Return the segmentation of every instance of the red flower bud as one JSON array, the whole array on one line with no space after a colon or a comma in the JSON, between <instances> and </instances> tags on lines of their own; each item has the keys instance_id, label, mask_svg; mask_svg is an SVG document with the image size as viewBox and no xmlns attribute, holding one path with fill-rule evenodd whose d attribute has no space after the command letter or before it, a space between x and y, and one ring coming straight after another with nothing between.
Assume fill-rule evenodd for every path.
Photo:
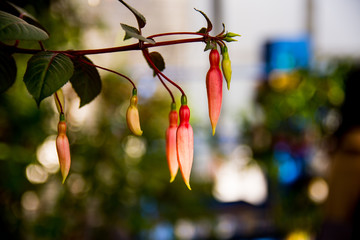
<instances>
[{"instance_id":1,"label":"red flower bud","mask_svg":"<svg viewBox=\"0 0 360 240\"><path fill-rule=\"evenodd\" d=\"M208 102L210 122L211 122L213 136L215 133L215 131L218 120L220 114L222 102L222 74L219 65L220 61L220 57L219 53L216 49L212 49L209 56L210 64L210 68L208 71L206 78L206 82Z\"/></svg>"},{"instance_id":2,"label":"red flower bud","mask_svg":"<svg viewBox=\"0 0 360 240\"><path fill-rule=\"evenodd\" d=\"M190 184L189 182L190 176L193 160L193 150L194 146L193 133L193 129L189 123L190 115L190 111L187 105L186 101L186 97L184 94L182 97L182 105L179 111L180 121L179 128L178 126L176 137L176 144L178 160L183 179L187 187L191 190Z\"/></svg>"},{"instance_id":3,"label":"red flower bud","mask_svg":"<svg viewBox=\"0 0 360 240\"><path fill-rule=\"evenodd\" d=\"M178 119L178 115L175 109L175 103L174 105L173 103L171 112L169 114L169 126L166 131L166 152L167 160L170 172L170 176L171 176L170 182L173 182L176 176L178 169L178 162L176 146L176 135L177 129L178 123L177 125Z\"/></svg>"},{"instance_id":4,"label":"red flower bud","mask_svg":"<svg viewBox=\"0 0 360 240\"><path fill-rule=\"evenodd\" d=\"M66 125L65 121L60 120L58 124L58 135L56 139L56 146L59 160L60 168L62 175L63 179L62 183L64 183L66 178L68 175L71 163L71 160L69 143L68 139L66 135Z\"/></svg>"}]
</instances>

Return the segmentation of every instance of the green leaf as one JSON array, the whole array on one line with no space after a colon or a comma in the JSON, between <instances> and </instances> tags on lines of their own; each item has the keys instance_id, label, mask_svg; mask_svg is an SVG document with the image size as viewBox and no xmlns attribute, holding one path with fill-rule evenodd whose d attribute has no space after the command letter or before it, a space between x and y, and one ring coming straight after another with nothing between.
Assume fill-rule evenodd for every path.
<instances>
[{"instance_id":1,"label":"green leaf","mask_svg":"<svg viewBox=\"0 0 360 240\"><path fill-rule=\"evenodd\" d=\"M240 37L241 35L235 33L229 32L226 33L226 34L222 36L224 41L228 42L237 41L236 39L233 39L233 37Z\"/></svg>"},{"instance_id":2,"label":"green leaf","mask_svg":"<svg viewBox=\"0 0 360 240\"><path fill-rule=\"evenodd\" d=\"M226 37L231 37L229 38L236 37L240 37L241 35L235 33L229 32L227 32L225 36Z\"/></svg>"},{"instance_id":3,"label":"green leaf","mask_svg":"<svg viewBox=\"0 0 360 240\"><path fill-rule=\"evenodd\" d=\"M125 32L124 41L132 38L132 36L128 34L130 33L127 32L131 32L135 34L140 35L140 31L139 33L138 29L134 28L134 27L123 24L124 26L121 27L124 29L124 27L128 30L125 30Z\"/></svg>"},{"instance_id":4,"label":"green leaf","mask_svg":"<svg viewBox=\"0 0 360 240\"><path fill-rule=\"evenodd\" d=\"M225 37L223 40L227 42L230 42L237 41L237 40L229 37Z\"/></svg>"},{"instance_id":5,"label":"green leaf","mask_svg":"<svg viewBox=\"0 0 360 240\"><path fill-rule=\"evenodd\" d=\"M131 26L126 25L121 23L121 26L126 33L124 40L131 38L133 38L132 37L137 39L151 44L155 44L156 43L153 39L149 39L142 36L137 29Z\"/></svg>"},{"instance_id":6,"label":"green leaf","mask_svg":"<svg viewBox=\"0 0 360 240\"><path fill-rule=\"evenodd\" d=\"M146 25L146 20L144 16L135 9L126 3L122 0L119 0L122 4L126 6L135 16L137 20L139 27L142 28Z\"/></svg>"},{"instance_id":7,"label":"green leaf","mask_svg":"<svg viewBox=\"0 0 360 240\"><path fill-rule=\"evenodd\" d=\"M0 94L4 92L13 85L16 79L17 68L16 65L14 58L9 54L0 51Z\"/></svg>"},{"instance_id":8,"label":"green leaf","mask_svg":"<svg viewBox=\"0 0 360 240\"><path fill-rule=\"evenodd\" d=\"M206 46L204 50L205 51L213 49L216 49L216 42L209 40L206 42Z\"/></svg>"},{"instance_id":9,"label":"green leaf","mask_svg":"<svg viewBox=\"0 0 360 240\"><path fill-rule=\"evenodd\" d=\"M39 52L39 53L31 57L28 62L26 71L24 77L24 82L29 92L34 98L38 106L43 99L51 95L65 84L70 78L73 74L74 70L73 64L69 57L65 55L60 53L44 52Z\"/></svg>"},{"instance_id":10,"label":"green leaf","mask_svg":"<svg viewBox=\"0 0 360 240\"><path fill-rule=\"evenodd\" d=\"M211 22L210 20L205 13L199 10L195 9L195 10L203 15L207 22L206 34L207 33L211 31L213 27Z\"/></svg>"},{"instance_id":11,"label":"green leaf","mask_svg":"<svg viewBox=\"0 0 360 240\"><path fill-rule=\"evenodd\" d=\"M21 15L23 20L24 20L30 24L35 26L43 30L49 35L48 31L40 24L38 20L24 9L12 3L8 2L6 3L8 4L13 8Z\"/></svg>"},{"instance_id":12,"label":"green leaf","mask_svg":"<svg viewBox=\"0 0 360 240\"><path fill-rule=\"evenodd\" d=\"M7 40L44 40L49 37L47 33L43 30L35 26L28 23L22 19L8 13L0 11L0 41Z\"/></svg>"},{"instance_id":13,"label":"green leaf","mask_svg":"<svg viewBox=\"0 0 360 240\"><path fill-rule=\"evenodd\" d=\"M100 76L96 68L92 65L92 61L86 57L82 56L77 59L73 59L74 69L74 73L70 80L72 86L80 99L80 107L81 107L92 101L101 91L102 85ZM90 65L86 63L87 61Z\"/></svg>"},{"instance_id":14,"label":"green leaf","mask_svg":"<svg viewBox=\"0 0 360 240\"><path fill-rule=\"evenodd\" d=\"M163 58L159 52L153 52L149 53L151 59L154 64L158 70L162 72L165 68L165 62ZM154 68L153 68L151 64L148 65L154 70L154 71L153 75L156 76L156 72Z\"/></svg>"}]
</instances>

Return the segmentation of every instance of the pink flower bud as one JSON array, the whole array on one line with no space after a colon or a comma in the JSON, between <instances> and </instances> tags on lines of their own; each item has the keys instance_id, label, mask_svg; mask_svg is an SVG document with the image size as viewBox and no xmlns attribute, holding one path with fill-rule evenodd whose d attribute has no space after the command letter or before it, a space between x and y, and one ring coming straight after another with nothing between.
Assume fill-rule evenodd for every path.
<instances>
[{"instance_id":1,"label":"pink flower bud","mask_svg":"<svg viewBox=\"0 0 360 240\"><path fill-rule=\"evenodd\" d=\"M178 168L179 168L178 164L178 160L176 146L176 135L177 129L178 115L176 111L174 106L169 114L169 126L166 131L166 153L170 174L170 182L173 182L177 174Z\"/></svg>"},{"instance_id":2,"label":"pink flower bud","mask_svg":"<svg viewBox=\"0 0 360 240\"><path fill-rule=\"evenodd\" d=\"M208 101L209 113L210 120L212 127L212 134L215 134L216 127L220 114L222 102L222 88L223 80L221 71L219 65L220 61L220 57L219 53L216 49L212 49L209 56L210 64L210 68L208 71L206 78L206 84Z\"/></svg>"},{"instance_id":3,"label":"pink flower bud","mask_svg":"<svg viewBox=\"0 0 360 240\"><path fill-rule=\"evenodd\" d=\"M56 146L59 160L60 168L62 175L63 179L62 183L64 183L66 178L68 175L71 163L71 160L69 143L68 139L66 135L66 125L65 121L60 121L58 124L58 135L56 139Z\"/></svg>"},{"instance_id":4,"label":"pink flower bud","mask_svg":"<svg viewBox=\"0 0 360 240\"><path fill-rule=\"evenodd\" d=\"M190 111L187 105L186 101L186 97L184 94L182 97L182 105L179 111L180 121L179 128L178 126L176 140L178 161L182 175L184 181L187 187L191 190L190 183L189 184L191 170L193 162L193 151L194 149L193 130L189 123L190 115Z\"/></svg>"}]
</instances>

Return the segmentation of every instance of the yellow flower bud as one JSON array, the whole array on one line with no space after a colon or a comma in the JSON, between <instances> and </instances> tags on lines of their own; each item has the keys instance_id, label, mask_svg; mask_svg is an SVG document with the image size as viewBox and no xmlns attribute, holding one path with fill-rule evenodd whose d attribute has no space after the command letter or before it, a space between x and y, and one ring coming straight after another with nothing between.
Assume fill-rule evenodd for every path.
<instances>
[{"instance_id":1,"label":"yellow flower bud","mask_svg":"<svg viewBox=\"0 0 360 240\"><path fill-rule=\"evenodd\" d=\"M133 92L133 94L130 100L130 104L127 110L126 117L128 127L131 131L132 133L136 135L141 136L143 132L141 129L140 124L139 114L137 106L138 97L137 99L136 89L134 89Z\"/></svg>"},{"instance_id":2,"label":"yellow flower bud","mask_svg":"<svg viewBox=\"0 0 360 240\"><path fill-rule=\"evenodd\" d=\"M232 72L231 65L231 60L230 62L228 51L226 46L225 45L222 49L222 68L223 74L227 83L227 87L229 91L230 89L230 85Z\"/></svg>"}]
</instances>

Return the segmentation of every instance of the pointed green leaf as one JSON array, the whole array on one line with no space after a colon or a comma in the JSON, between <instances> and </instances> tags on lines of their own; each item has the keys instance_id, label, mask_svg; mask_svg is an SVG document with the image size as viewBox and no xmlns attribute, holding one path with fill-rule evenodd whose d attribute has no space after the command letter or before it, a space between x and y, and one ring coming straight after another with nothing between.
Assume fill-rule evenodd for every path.
<instances>
[{"instance_id":1,"label":"pointed green leaf","mask_svg":"<svg viewBox=\"0 0 360 240\"><path fill-rule=\"evenodd\" d=\"M128 32L131 32L135 34L140 35L140 31L139 33L138 29L134 28L134 27L123 24L125 26L122 26L123 30L124 28L128 29L126 30L125 31L124 41L132 38L131 34L130 36Z\"/></svg>"},{"instance_id":2,"label":"pointed green leaf","mask_svg":"<svg viewBox=\"0 0 360 240\"><path fill-rule=\"evenodd\" d=\"M77 59L73 59L74 69L74 73L70 80L71 84L75 91L78 95L80 99L80 107L81 107L90 102L101 92L102 85L100 76L97 70L94 66L88 64L85 62L92 64L92 61L84 56Z\"/></svg>"},{"instance_id":3,"label":"pointed green leaf","mask_svg":"<svg viewBox=\"0 0 360 240\"><path fill-rule=\"evenodd\" d=\"M135 16L137 20L139 27L142 28L146 25L146 20L144 16L135 9L126 3L122 0L119 0L122 4L126 6Z\"/></svg>"},{"instance_id":4,"label":"pointed green leaf","mask_svg":"<svg viewBox=\"0 0 360 240\"><path fill-rule=\"evenodd\" d=\"M213 28L212 24L210 20L205 13L199 10L195 9L197 11L203 15L207 22L207 24L206 33L210 32L212 29Z\"/></svg>"},{"instance_id":5,"label":"pointed green leaf","mask_svg":"<svg viewBox=\"0 0 360 240\"><path fill-rule=\"evenodd\" d=\"M28 23L22 19L8 13L0 11L0 41L5 40L44 40L48 38L48 34L43 30L35 26Z\"/></svg>"},{"instance_id":6,"label":"pointed green leaf","mask_svg":"<svg viewBox=\"0 0 360 240\"><path fill-rule=\"evenodd\" d=\"M0 51L0 94L4 92L9 88L12 86L16 79L17 68L16 65L14 58L9 54Z\"/></svg>"},{"instance_id":7,"label":"pointed green leaf","mask_svg":"<svg viewBox=\"0 0 360 240\"><path fill-rule=\"evenodd\" d=\"M229 32L227 32L225 36L226 37L231 37L229 38L236 37L240 37L241 35L235 33Z\"/></svg>"},{"instance_id":8,"label":"pointed green leaf","mask_svg":"<svg viewBox=\"0 0 360 240\"><path fill-rule=\"evenodd\" d=\"M163 58L159 52L152 52L149 54L152 61L158 70L162 72L165 68L165 62ZM156 72L153 68L151 64L148 65L154 70L154 71L153 75L156 76Z\"/></svg>"},{"instance_id":9,"label":"pointed green leaf","mask_svg":"<svg viewBox=\"0 0 360 240\"><path fill-rule=\"evenodd\" d=\"M206 46L204 50L205 51L213 49L216 49L216 42L209 40L206 42Z\"/></svg>"},{"instance_id":10,"label":"pointed green leaf","mask_svg":"<svg viewBox=\"0 0 360 240\"><path fill-rule=\"evenodd\" d=\"M137 39L151 44L155 44L155 41L153 39L149 39L142 36L137 29L131 26L126 25L121 23L121 26L126 33L124 40L131 38L133 38L132 37Z\"/></svg>"},{"instance_id":11,"label":"pointed green leaf","mask_svg":"<svg viewBox=\"0 0 360 240\"><path fill-rule=\"evenodd\" d=\"M238 40L228 37L227 37L223 39L224 41L229 42L238 41Z\"/></svg>"},{"instance_id":12,"label":"pointed green leaf","mask_svg":"<svg viewBox=\"0 0 360 240\"><path fill-rule=\"evenodd\" d=\"M14 8L18 13L24 16L26 16L35 20L36 20L35 17L34 17L24 9L10 2L5 2Z\"/></svg>"},{"instance_id":13,"label":"pointed green leaf","mask_svg":"<svg viewBox=\"0 0 360 240\"><path fill-rule=\"evenodd\" d=\"M73 64L69 57L65 55L60 53L44 52L39 52L39 53L31 57L28 62L26 71L24 77L24 82L29 92L34 98L38 105L45 98L51 95L66 83L70 78L73 74L74 68Z\"/></svg>"}]
</instances>

